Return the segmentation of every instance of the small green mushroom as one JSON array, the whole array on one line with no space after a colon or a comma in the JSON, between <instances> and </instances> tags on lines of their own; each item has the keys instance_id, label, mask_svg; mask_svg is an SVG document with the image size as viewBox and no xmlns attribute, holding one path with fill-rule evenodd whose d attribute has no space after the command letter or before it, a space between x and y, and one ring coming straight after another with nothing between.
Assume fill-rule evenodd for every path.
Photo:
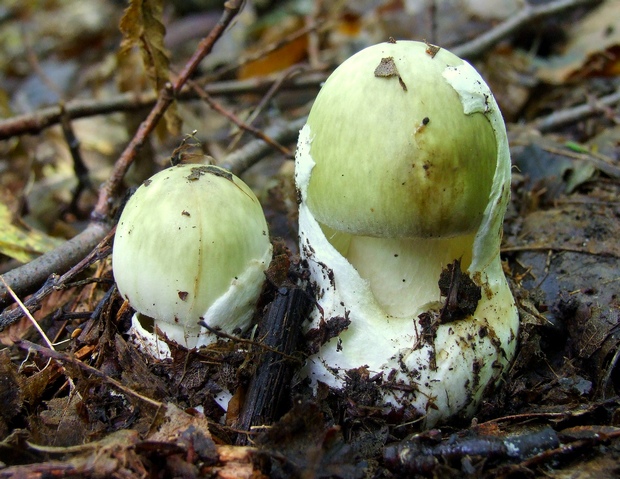
<instances>
[{"instance_id":1,"label":"small green mushroom","mask_svg":"<svg viewBox=\"0 0 620 479\"><path fill-rule=\"evenodd\" d=\"M117 226L113 251L113 272L120 293L139 314L136 318L152 317L155 327L172 340L190 349L216 341L216 336L197 323L203 321L211 327L231 334L248 328L264 279L264 272L271 260L272 250L265 218L259 201L247 185L228 171L214 166L183 164L161 171L141 185L127 203ZM144 333L140 324L134 321L135 330Z\"/></svg>"},{"instance_id":2,"label":"small green mushroom","mask_svg":"<svg viewBox=\"0 0 620 479\"><path fill-rule=\"evenodd\" d=\"M308 361L302 374L338 390L346 385L350 370L364 369L381 384L381 404L388 409L411 409L426 417L427 426L456 414L473 414L489 384L496 383L514 355L519 316L499 260L502 225L510 190L510 158L504 122L491 91L473 67L444 49L432 49L420 42L400 41L375 45L356 54L337 68L322 87L299 138L296 159L296 182L301 198L299 221L301 256L308 264L318 307L314 310L309 330L319 330L331 321L342 325L338 335L310 335L329 338Z\"/></svg>"}]
</instances>

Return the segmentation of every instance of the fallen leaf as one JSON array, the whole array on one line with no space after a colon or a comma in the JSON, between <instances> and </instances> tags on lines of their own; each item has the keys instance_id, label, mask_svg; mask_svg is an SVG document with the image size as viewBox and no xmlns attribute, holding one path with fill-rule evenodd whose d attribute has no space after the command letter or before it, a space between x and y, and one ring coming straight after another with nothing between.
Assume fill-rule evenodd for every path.
<instances>
[{"instance_id":1,"label":"fallen leaf","mask_svg":"<svg viewBox=\"0 0 620 479\"><path fill-rule=\"evenodd\" d=\"M568 42L562 54L552 58L538 70L537 75L540 79L553 84L562 84L567 81L596 76L614 76L620 74L620 28L618 28L618 19L620 15L620 0L610 0L601 4L582 20L567 32Z\"/></svg>"},{"instance_id":2,"label":"fallen leaf","mask_svg":"<svg viewBox=\"0 0 620 479\"><path fill-rule=\"evenodd\" d=\"M119 58L128 56L134 47L139 47L142 54L143 62L150 79L157 91L161 90L169 80L169 57L164 45L165 28L162 22L163 14L163 0L155 0L147 2L140 0L132 0L124 13L119 26L123 36L119 52ZM180 130L182 122L177 112L174 102L165 113L166 126L170 133L176 135Z\"/></svg>"},{"instance_id":3,"label":"fallen leaf","mask_svg":"<svg viewBox=\"0 0 620 479\"><path fill-rule=\"evenodd\" d=\"M35 230L26 230L18 227L12 224L11 212L5 205L0 203L0 253L24 263L28 262L42 254L55 248L65 241L47 235L42 232Z\"/></svg>"}]
</instances>

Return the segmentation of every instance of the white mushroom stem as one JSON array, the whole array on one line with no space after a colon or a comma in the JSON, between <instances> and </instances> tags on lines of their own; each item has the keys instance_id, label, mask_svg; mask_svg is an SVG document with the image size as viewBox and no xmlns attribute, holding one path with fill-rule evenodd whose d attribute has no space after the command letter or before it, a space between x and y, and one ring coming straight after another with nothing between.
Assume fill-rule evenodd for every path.
<instances>
[{"instance_id":1,"label":"white mushroom stem","mask_svg":"<svg viewBox=\"0 0 620 479\"><path fill-rule=\"evenodd\" d=\"M301 245L308 244L310 237L313 253L304 248L312 278L326 278L315 282L321 308L314 310L310 329L320 327L321 321L339 317L351 319L349 327L337 337L322 345L320 352L309 358L302 375L308 376L315 385L319 381L337 389L343 388L347 381L347 371L365 365L371 374L384 373L385 380L394 371L391 384L385 384L384 404L414 409L426 415L425 424L430 426L457 413L473 415L487 385L495 381L513 356L516 344L517 321L516 308L502 271L499 257L486 268L483 292L487 300L481 301L471 320L454 322L438 326L433 344L425 343L418 316L428 310L440 308L438 282L441 267L454 259L443 249L445 262L438 263L428 260L429 249L401 260L416 264L418 273L411 276L426 277L425 268L433 272L433 281L414 281L420 289L410 296L390 289L403 274L391 277L389 267L382 268L382 259L391 254L392 248L373 250L362 268L364 275L326 239L321 228L305 206L300 206ZM431 240L430 249L441 248L442 240ZM429 246L428 241L410 242L410 246ZM379 274L367 271L372 266ZM435 370L429 366L433 360L436 364ZM409 271L401 262L399 268ZM406 309L406 314L393 314Z\"/></svg>"},{"instance_id":2,"label":"white mushroom stem","mask_svg":"<svg viewBox=\"0 0 620 479\"><path fill-rule=\"evenodd\" d=\"M441 300L437 282L420 281L421 277L439 278L442 270L456 259L460 259L462 267L466 269L471 261L471 253L474 236L470 234L447 238L401 238L397 239L356 236L352 237L345 257L361 276L367 280L374 297L387 315L395 317L410 317L418 311L419 305Z\"/></svg>"}]
</instances>

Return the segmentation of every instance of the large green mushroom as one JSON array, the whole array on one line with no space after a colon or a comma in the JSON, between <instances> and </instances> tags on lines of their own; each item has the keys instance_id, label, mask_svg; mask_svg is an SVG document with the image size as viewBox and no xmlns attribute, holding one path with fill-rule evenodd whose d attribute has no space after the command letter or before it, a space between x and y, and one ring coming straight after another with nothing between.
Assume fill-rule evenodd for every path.
<instances>
[{"instance_id":1,"label":"large green mushroom","mask_svg":"<svg viewBox=\"0 0 620 479\"><path fill-rule=\"evenodd\" d=\"M335 70L322 88L300 133L296 158L296 181L301 199L299 218L301 256L308 264L317 303L308 329L310 338L325 338L317 353L309 358L302 374L336 389L345 388L353 370L367 372L382 392L379 406L414 411L425 417L427 426L457 414L472 415L489 385L496 383L514 355L519 316L499 260L502 225L510 191L510 158L504 122L490 89L472 66L445 50L419 42L401 41L374 45L354 55Z\"/></svg>"}]
</instances>

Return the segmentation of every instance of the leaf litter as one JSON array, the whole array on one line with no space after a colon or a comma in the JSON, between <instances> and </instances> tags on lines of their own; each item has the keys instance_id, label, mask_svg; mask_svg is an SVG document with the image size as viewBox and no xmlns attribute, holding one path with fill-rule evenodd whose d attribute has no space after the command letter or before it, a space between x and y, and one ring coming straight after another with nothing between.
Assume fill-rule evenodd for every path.
<instances>
[{"instance_id":1,"label":"leaf litter","mask_svg":"<svg viewBox=\"0 0 620 479\"><path fill-rule=\"evenodd\" d=\"M613 32L604 33L618 2L606 1L596 8L575 1L575 9L537 20L535 42L527 34L529 26L495 46L469 55L486 76L508 116L514 169L512 202L505 225L502 259L520 309L522 324L518 357L501 387L488 397L473 422L454 421L432 431L420 431L414 419L383 417L365 405L366 390L352 377L349 397L320 390L313 400L298 383L284 390L285 406L265 422L239 430L253 378L262 376L263 358L276 356L258 337L223 338L210 348L189 352L171 344L172 359L158 362L141 354L126 337L132 312L112 286L109 256L105 248L54 293L34 302L34 316L55 345L55 351L43 346L28 323L17 322L0 333L0 473L0 477L145 477L149 475L193 477L420 477L430 475L445 477L559 477L567 471L612 478L619 467L618 406L620 345L618 287L619 153L617 103L598 104L596 100L619 90ZM443 48L463 48L469 39L492 32L495 22L508 21L520 8L481 15L472 2L457 11L440 1L436 9L395 2L379 7L348 2L338 6L316 5L296 10L255 2L243 14L266 21L250 35L237 26L234 41L224 35L218 61L199 73L213 86L235 87L217 100L260 130L304 116L326 72L363 45L395 38L427 39ZM68 103L88 97L105 103L118 97L117 85L139 96L159 91L177 70L181 45L164 48L166 29L195 18L216 19L220 10L177 11L165 2L131 2L125 13L113 2L89 2L95 22L75 20L72 0L59 5L29 6L12 1L7 8L15 20L0 26L0 70L2 97L14 98L29 77L44 78L38 89L51 87L44 60L79 64L80 76L51 77ZM28 196L29 188L41 187L59 161L55 155L42 155L52 138L42 134L35 136L13 136L3 144L1 166L5 219L1 267L4 273L15 267L14 260L29 261L83 228L95 201L85 193L74 205L67 185L62 195ZM302 272L295 253L295 193L290 180L290 159L274 149L244 173L264 205L272 229L283 236L254 320L259 324L275 314L269 307L279 301L283 311L297 315L292 286ZM145 144L125 181L135 186L164 165L181 140L174 132L182 118L184 131L197 131L198 155L212 155L216 164L225 162L230 138L236 131L225 118L216 117L205 103L187 97L166 113L166 126ZM95 119L101 125L77 129L83 155L91 156L90 171L107 172L145 114L124 104ZM260 109L265 89L248 86L296 64L302 58L318 70L300 70L297 79L313 73L319 79L291 89L284 80ZM44 29L39 34L54 41L39 42L34 29L29 41L14 28L22 22L39 22L50 15L72 20L66 32ZM41 236L18 225L29 210L57 210L57 221L41 224ZM144 61L141 69L115 62L121 43L127 59ZM298 345L281 363L293 369L304 348ZM573 120L555 123L553 113L579 111ZM570 62L547 61L550 52L561 52ZM101 17L124 22L123 35ZM11 101L9 115L30 114ZM411 38L412 25L427 16L434 21L422 21ZM295 132L282 143L294 149ZM253 144L246 131L239 145ZM286 27L272 18L289 19ZM535 129L544 119L546 132Z\"/></svg>"}]
</instances>

